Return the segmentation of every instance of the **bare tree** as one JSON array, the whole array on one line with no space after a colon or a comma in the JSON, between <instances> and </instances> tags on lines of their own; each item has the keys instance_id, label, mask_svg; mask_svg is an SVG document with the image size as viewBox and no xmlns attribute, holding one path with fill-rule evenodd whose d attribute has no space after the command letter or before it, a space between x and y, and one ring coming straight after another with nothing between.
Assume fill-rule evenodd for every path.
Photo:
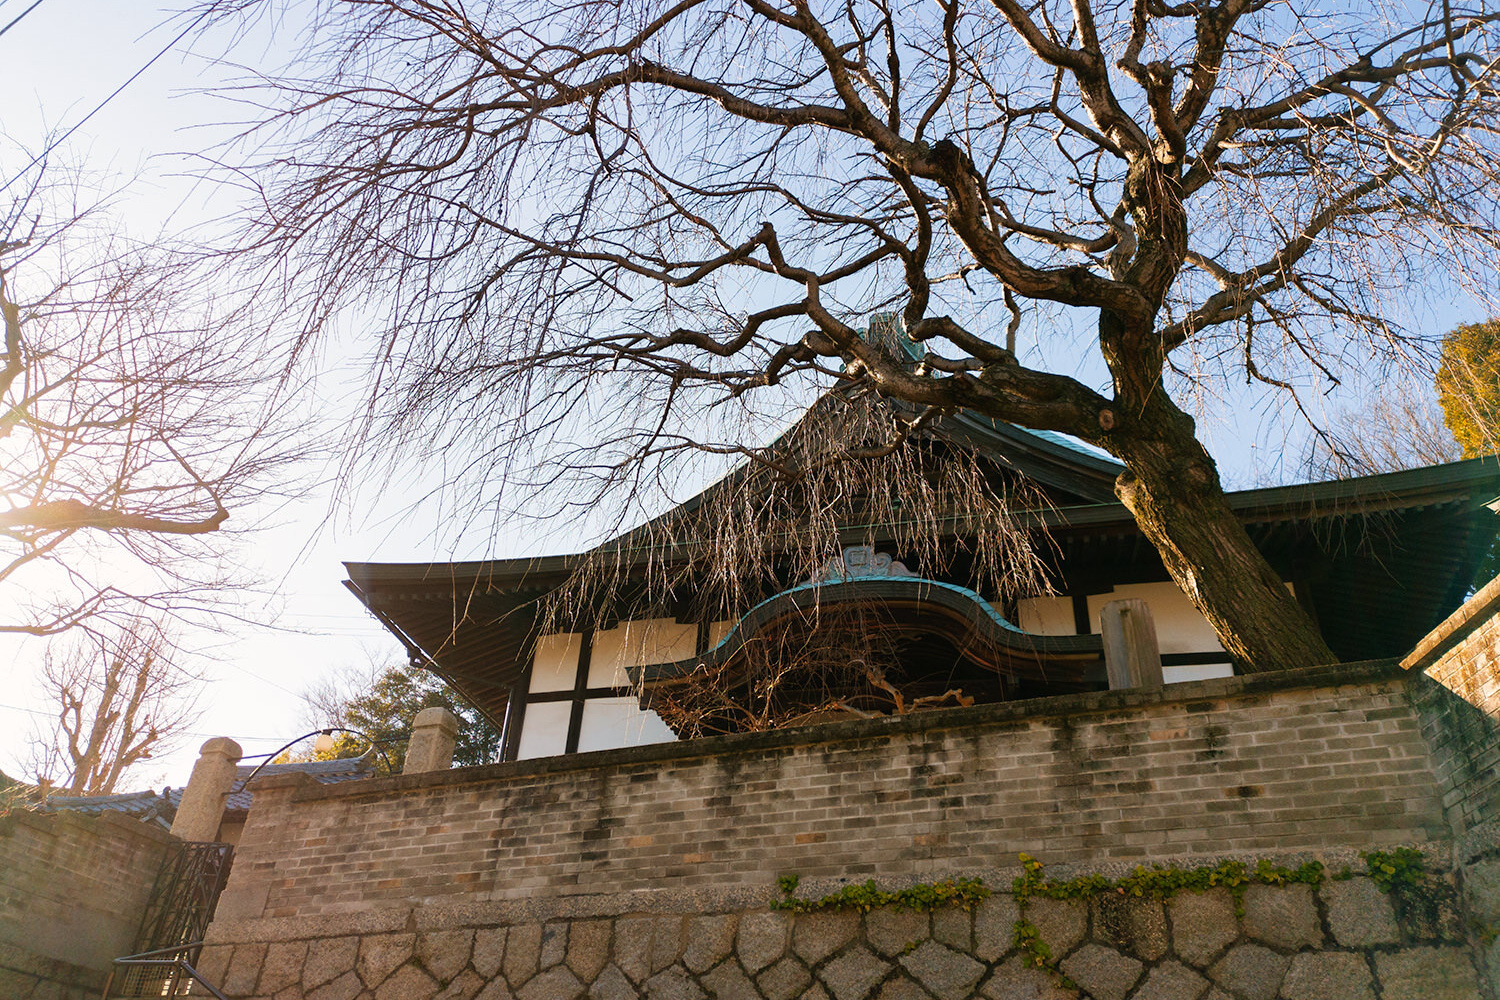
<instances>
[{"instance_id":1,"label":"bare tree","mask_svg":"<svg viewBox=\"0 0 1500 1000\"><path fill-rule=\"evenodd\" d=\"M827 2L804 0L528 0L486 5L408 0L305 0L303 60L279 79L254 81L243 95L258 119L236 177L250 177L257 205L237 252L257 282L279 267L277 294L311 336L344 304L383 309L368 443L379 453L469 445L490 498L576 471L613 483L656 484L665 460L691 447L773 461L735 422L704 417L734 411L771 418L837 384L904 401L886 436L895 445L922 423L959 408L1094 443L1125 463L1115 489L1173 576L1245 669L1262 671L1334 658L1234 516L1182 398L1215 377L1258 379L1300 410L1304 392L1371 357L1400 360L1409 345L1401 306L1434 268L1490 292L1500 234L1493 5L1391 0L1317 8L1294 0ZM895 309L920 358L860 329L877 309ZM1078 378L1075 318L1105 372L1099 389ZM264 0L204 0L220 16L257 16ZM558 471L528 481L525 468L544 458Z\"/></svg>"},{"instance_id":2,"label":"bare tree","mask_svg":"<svg viewBox=\"0 0 1500 1000\"><path fill-rule=\"evenodd\" d=\"M1435 399L1419 387L1398 383L1376 394L1360 406L1341 410L1331 419L1325 433L1314 438L1306 465L1310 474L1325 477L1382 473L1456 461L1464 457L1463 449L1444 423L1444 414Z\"/></svg>"},{"instance_id":3,"label":"bare tree","mask_svg":"<svg viewBox=\"0 0 1500 1000\"><path fill-rule=\"evenodd\" d=\"M200 679L173 663L174 645L161 624L143 620L108 636L81 632L63 643L61 651L49 649L45 657L41 684L55 714L51 727L38 739L34 765L38 777L52 780L54 786L73 795L113 794L127 770L175 747L197 716L195 700Z\"/></svg>"},{"instance_id":4,"label":"bare tree","mask_svg":"<svg viewBox=\"0 0 1500 1000\"><path fill-rule=\"evenodd\" d=\"M0 593L6 594L0 632L46 637L80 627L99 630L102 642L143 615L183 615L213 604L223 595L231 509L295 486L291 468L303 447L268 403L276 384L257 359L268 352L235 316L217 311L203 276L163 247L133 242L111 228L105 209L86 203L77 183L49 184L40 179L0 219L0 318L4 327L0 360Z\"/></svg>"}]
</instances>

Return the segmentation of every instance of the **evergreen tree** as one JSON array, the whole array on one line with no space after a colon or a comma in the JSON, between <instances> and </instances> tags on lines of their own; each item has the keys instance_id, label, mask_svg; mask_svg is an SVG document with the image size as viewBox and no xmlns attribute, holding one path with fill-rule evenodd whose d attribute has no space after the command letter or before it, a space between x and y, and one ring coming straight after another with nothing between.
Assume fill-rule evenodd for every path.
<instances>
[{"instance_id":1,"label":"evergreen tree","mask_svg":"<svg viewBox=\"0 0 1500 1000\"><path fill-rule=\"evenodd\" d=\"M1459 325L1444 337L1440 367L1434 382L1447 426L1461 446L1464 458L1475 458L1500 452L1500 319L1491 319L1481 323ZM1500 537L1489 546L1477 570L1473 586L1476 590L1500 574Z\"/></svg>"},{"instance_id":2,"label":"evergreen tree","mask_svg":"<svg viewBox=\"0 0 1500 1000\"><path fill-rule=\"evenodd\" d=\"M1481 323L1460 325L1444 336L1440 366L1435 383L1446 424L1462 447L1464 458L1473 458L1496 453L1500 448L1500 376L1500 319L1492 319Z\"/></svg>"},{"instance_id":3,"label":"evergreen tree","mask_svg":"<svg viewBox=\"0 0 1500 1000\"><path fill-rule=\"evenodd\" d=\"M311 691L306 697L320 726L344 726L368 736L385 755L377 754L377 765L383 768L387 760L394 773L402 771L412 722L417 713L428 707L445 707L458 717L460 724L454 756L455 767L488 763L497 759L500 735L497 729L480 713L424 669L394 664L376 670L366 684L348 677ZM332 750L313 753L302 759L333 759L357 755L368 749L364 740L348 732L336 733Z\"/></svg>"}]
</instances>

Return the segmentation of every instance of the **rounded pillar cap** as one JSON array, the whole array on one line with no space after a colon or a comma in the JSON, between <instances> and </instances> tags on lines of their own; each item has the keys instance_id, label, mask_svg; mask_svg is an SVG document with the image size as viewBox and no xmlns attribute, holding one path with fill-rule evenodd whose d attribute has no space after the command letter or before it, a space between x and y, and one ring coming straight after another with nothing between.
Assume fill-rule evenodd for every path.
<instances>
[{"instance_id":1,"label":"rounded pillar cap","mask_svg":"<svg viewBox=\"0 0 1500 1000\"><path fill-rule=\"evenodd\" d=\"M200 757L217 756L222 756L233 762L238 762L243 756L242 747L235 741L227 737L215 737L206 741L200 748Z\"/></svg>"},{"instance_id":2,"label":"rounded pillar cap","mask_svg":"<svg viewBox=\"0 0 1500 1000\"><path fill-rule=\"evenodd\" d=\"M459 720L450 710L441 706L433 706L422 710L414 717L413 728L440 727L438 728L457 730L459 726Z\"/></svg>"}]
</instances>

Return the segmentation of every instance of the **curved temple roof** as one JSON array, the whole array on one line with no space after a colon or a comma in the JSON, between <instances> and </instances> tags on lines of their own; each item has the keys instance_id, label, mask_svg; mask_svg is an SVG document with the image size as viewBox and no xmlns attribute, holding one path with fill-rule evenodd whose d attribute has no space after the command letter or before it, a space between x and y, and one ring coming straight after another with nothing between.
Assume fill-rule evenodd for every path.
<instances>
[{"instance_id":1,"label":"curved temple roof","mask_svg":"<svg viewBox=\"0 0 1500 1000\"><path fill-rule=\"evenodd\" d=\"M865 575L829 580L810 581L776 594L753 607L717 645L702 654L671 663L629 667L631 682L648 688L685 679L701 666L716 667L729 662L766 627L791 615L842 604L876 602L888 609L904 608L921 612L925 624L942 625L962 638L958 644L968 656L1001 673L1028 674L1045 678L1047 666L1073 665L1080 675L1084 666L1101 661L1103 647L1100 635L1042 635L1024 631L1000 616L980 594L966 587L927 578L905 575L887 576Z\"/></svg>"}]
</instances>

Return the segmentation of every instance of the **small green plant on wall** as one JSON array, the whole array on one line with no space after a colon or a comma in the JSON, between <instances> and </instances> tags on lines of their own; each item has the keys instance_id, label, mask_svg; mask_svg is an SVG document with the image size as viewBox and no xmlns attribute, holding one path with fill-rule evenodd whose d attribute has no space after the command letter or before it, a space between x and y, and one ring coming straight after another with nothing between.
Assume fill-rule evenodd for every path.
<instances>
[{"instance_id":1,"label":"small green plant on wall","mask_svg":"<svg viewBox=\"0 0 1500 1000\"><path fill-rule=\"evenodd\" d=\"M1012 892L1023 913L1015 924L1015 944L1027 957L1028 963L1038 968L1055 969L1057 958L1034 924L1024 917L1030 899L1083 900L1107 893L1115 893L1131 897L1166 900L1184 890L1203 891L1218 887L1228 888L1234 896L1237 915L1243 916L1243 893L1249 884L1284 885L1301 883L1316 886L1324 879L1324 866L1315 860L1293 869L1263 861L1252 867L1235 860L1189 869L1156 865L1149 868L1139 865L1130 873L1117 879L1097 874L1066 880L1055 880L1046 876L1043 864L1029 854L1020 853L1023 874L1013 881Z\"/></svg>"},{"instance_id":2,"label":"small green plant on wall","mask_svg":"<svg viewBox=\"0 0 1500 1000\"><path fill-rule=\"evenodd\" d=\"M991 894L980 878L959 878L919 884L893 891L880 890L873 880L847 886L817 899L799 898L794 895L800 878L792 874L780 876L777 881L784 896L770 904L772 909L800 912L855 910L866 912L878 907L886 907L925 912L947 905L953 905L968 910Z\"/></svg>"},{"instance_id":3,"label":"small green plant on wall","mask_svg":"<svg viewBox=\"0 0 1500 1000\"><path fill-rule=\"evenodd\" d=\"M1026 853L1019 854L1023 873L1012 881L1012 894L1022 913L1014 925L1014 943L1032 966L1053 971L1063 986L1072 986L1056 969L1057 957L1035 924L1025 917L1031 899L1085 900L1107 893L1164 901L1184 891L1201 892L1224 887L1234 896L1236 916L1244 916L1243 893L1252 884L1279 886L1302 884L1316 887L1329 878L1341 879L1355 877L1348 868L1330 877L1322 863L1313 860L1293 868L1262 860L1251 866L1235 859L1193 868L1143 864L1118 879L1096 874L1059 881L1046 875L1043 863ZM770 903L772 909L799 913L848 910L867 912L880 906L923 912L950 905L968 910L992 895L981 878L953 878L890 891L879 889L874 880L847 886L816 899L795 896L800 880L797 874L784 874L776 880L783 897ZM1446 881L1427 872L1422 851L1401 847L1392 850L1363 853L1368 875L1379 889L1393 895L1399 914L1419 905L1435 914L1439 901L1452 890Z\"/></svg>"}]
</instances>

